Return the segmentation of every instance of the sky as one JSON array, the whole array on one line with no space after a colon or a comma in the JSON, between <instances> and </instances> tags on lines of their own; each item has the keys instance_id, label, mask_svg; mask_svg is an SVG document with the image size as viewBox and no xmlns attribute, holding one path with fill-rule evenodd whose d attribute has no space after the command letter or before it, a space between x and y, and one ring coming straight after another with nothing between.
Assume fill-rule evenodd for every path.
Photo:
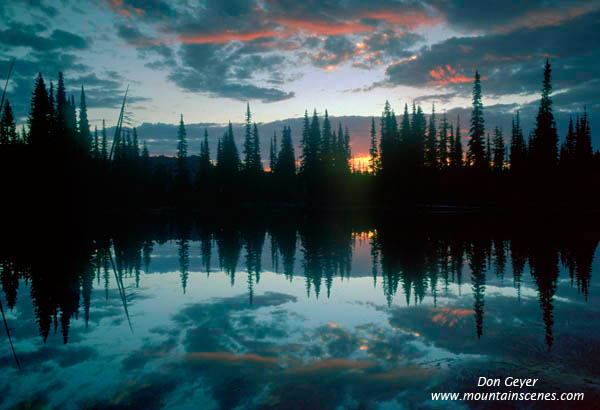
<instances>
[{"instance_id":1,"label":"sky","mask_svg":"<svg viewBox=\"0 0 600 410\"><path fill-rule=\"evenodd\" d=\"M498 125L509 131L511 117L520 109L526 131L533 123L537 109L545 58L549 58L553 69L554 105L562 138L570 115L581 114L585 106L591 118L592 134L600 124L600 1L508 0L504 1L442 0L412 1L380 0L216 0L167 2L163 0L13 0L0 2L0 79L5 79L11 59L17 58L7 95L21 123L26 119L35 76L40 71L46 80L56 81L59 70L64 72L68 90L78 98L81 85L85 86L91 123L98 126L104 118L108 127L115 124L125 88L129 85L128 122L131 126L178 123L181 113L188 124L218 124L242 122L247 101L251 104L254 120L260 124L300 117L306 110L338 116L363 116L365 122L380 114L387 99L397 113L402 113L404 104L420 103L428 114L434 102L438 113L446 112L452 120L459 112L466 126L475 69L480 71L488 130ZM366 138L359 130L357 149L366 152ZM161 139L150 129L147 139ZM594 136L594 146L600 149L600 137Z\"/></svg>"}]
</instances>

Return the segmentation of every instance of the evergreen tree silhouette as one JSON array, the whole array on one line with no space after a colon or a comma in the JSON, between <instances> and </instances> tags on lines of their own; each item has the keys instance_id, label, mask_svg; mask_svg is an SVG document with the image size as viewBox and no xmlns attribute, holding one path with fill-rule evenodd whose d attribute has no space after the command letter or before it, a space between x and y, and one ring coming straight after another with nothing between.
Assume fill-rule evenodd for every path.
<instances>
[{"instance_id":1,"label":"evergreen tree silhouette","mask_svg":"<svg viewBox=\"0 0 600 410\"><path fill-rule=\"evenodd\" d=\"M502 171L504 165L505 147L504 141L501 129L497 125L495 128L494 142L493 153L493 163L494 163L493 167L496 172Z\"/></svg>"},{"instance_id":2,"label":"evergreen tree silhouette","mask_svg":"<svg viewBox=\"0 0 600 410\"><path fill-rule=\"evenodd\" d=\"M245 117L244 134L244 142L243 146L244 160L244 169L249 172L253 169L254 165L254 139L252 133L251 111L250 110L249 103L247 103L247 108Z\"/></svg>"},{"instance_id":3,"label":"evergreen tree silhouette","mask_svg":"<svg viewBox=\"0 0 600 410\"><path fill-rule=\"evenodd\" d=\"M436 125L435 106L436 105L432 104L432 112L430 116L428 129L427 136L425 142L425 152L424 163L427 168L436 168L438 163L437 142L437 130Z\"/></svg>"},{"instance_id":4,"label":"evergreen tree silhouette","mask_svg":"<svg viewBox=\"0 0 600 410\"><path fill-rule=\"evenodd\" d=\"M454 156L452 162L453 165L458 168L462 167L463 163L463 157L462 138L460 126L460 119L457 115L456 133L455 137L455 141Z\"/></svg>"},{"instance_id":5,"label":"evergreen tree silhouette","mask_svg":"<svg viewBox=\"0 0 600 410\"><path fill-rule=\"evenodd\" d=\"M537 171L542 173L552 169L558 164L558 137L552 107L552 100L551 95L552 91L551 78L551 67L548 59L546 59L540 106L536 118L536 125L534 130L533 143L530 147L532 159Z\"/></svg>"},{"instance_id":6,"label":"evergreen tree silhouette","mask_svg":"<svg viewBox=\"0 0 600 410\"><path fill-rule=\"evenodd\" d=\"M468 143L467 161L467 165L477 169L487 169L488 165L486 158L483 139L485 131L484 126L484 121L480 75L476 70L474 83L472 101L473 109L471 114L470 139Z\"/></svg>"},{"instance_id":7,"label":"evergreen tree silhouette","mask_svg":"<svg viewBox=\"0 0 600 410\"><path fill-rule=\"evenodd\" d=\"M187 134L184 123L183 119L183 115L181 115L177 134L177 154L176 183L180 191L184 191L188 188L190 183L189 178L189 172L187 164Z\"/></svg>"},{"instance_id":8,"label":"evergreen tree silhouette","mask_svg":"<svg viewBox=\"0 0 600 410\"><path fill-rule=\"evenodd\" d=\"M296 164L295 155L291 132L291 127L284 127L282 134L281 145L279 153L277 156L276 170L282 181L289 186L293 186L296 173Z\"/></svg>"},{"instance_id":9,"label":"evergreen tree silhouette","mask_svg":"<svg viewBox=\"0 0 600 410\"><path fill-rule=\"evenodd\" d=\"M93 146L92 150L92 154L93 158L97 160L100 159L100 147L99 142L98 129L96 125L94 128Z\"/></svg>"},{"instance_id":10,"label":"evergreen tree silhouette","mask_svg":"<svg viewBox=\"0 0 600 410\"><path fill-rule=\"evenodd\" d=\"M277 165L277 155L276 150L277 142L276 131L274 131L273 138L272 136L270 147L270 168L272 173L275 172L275 169Z\"/></svg>"},{"instance_id":11,"label":"evergreen tree silhouette","mask_svg":"<svg viewBox=\"0 0 600 410\"><path fill-rule=\"evenodd\" d=\"M377 174L379 167L379 158L377 140L375 125L375 120L372 116L370 135L370 151L369 149L370 158L369 162L371 173Z\"/></svg>"},{"instance_id":12,"label":"evergreen tree silhouette","mask_svg":"<svg viewBox=\"0 0 600 410\"><path fill-rule=\"evenodd\" d=\"M448 151L448 123L445 112L444 114L441 123L439 131L439 159L440 167L443 168L447 167L449 154Z\"/></svg>"},{"instance_id":13,"label":"evergreen tree silhouette","mask_svg":"<svg viewBox=\"0 0 600 410\"><path fill-rule=\"evenodd\" d=\"M591 140L591 133L586 111L585 109L582 117L579 121L579 127L577 127L577 132L575 137L574 152L574 158L579 166L583 168L588 168L593 158L593 152Z\"/></svg>"},{"instance_id":14,"label":"evergreen tree silhouette","mask_svg":"<svg viewBox=\"0 0 600 410\"><path fill-rule=\"evenodd\" d=\"M260 176L264 171L261 158L260 147L260 138L258 130L256 123L254 123L253 126L252 139L253 137L252 152L252 171L255 176Z\"/></svg>"},{"instance_id":15,"label":"evergreen tree silhouette","mask_svg":"<svg viewBox=\"0 0 600 410\"><path fill-rule=\"evenodd\" d=\"M92 152L92 140L90 130L90 125L88 119L87 110L87 106L84 88L82 84L81 89L80 103L79 118L79 127L80 143L82 151L85 155L90 155Z\"/></svg>"},{"instance_id":16,"label":"evergreen tree silhouette","mask_svg":"<svg viewBox=\"0 0 600 410\"><path fill-rule=\"evenodd\" d=\"M49 130L52 128L51 123L49 98L42 75L38 74L32 98L28 121L29 131L29 142L32 147L37 148L39 152L47 148L52 146L53 141L49 141Z\"/></svg>"},{"instance_id":17,"label":"evergreen tree silhouette","mask_svg":"<svg viewBox=\"0 0 600 410\"><path fill-rule=\"evenodd\" d=\"M12 109L9 100L7 99L4 104L4 108L2 111L2 115L0 119L0 144L6 145L11 144L15 144L18 142L18 138L16 130L16 126Z\"/></svg>"},{"instance_id":18,"label":"evergreen tree silhouette","mask_svg":"<svg viewBox=\"0 0 600 410\"><path fill-rule=\"evenodd\" d=\"M525 165L526 157L526 148L523 133L520 124L520 115L518 110L516 116L513 120L512 125L512 131L510 149L510 158L511 170L513 173L517 173L521 171Z\"/></svg>"},{"instance_id":19,"label":"evergreen tree silhouette","mask_svg":"<svg viewBox=\"0 0 600 410\"><path fill-rule=\"evenodd\" d=\"M101 159L104 161L108 161L108 143L105 124L105 120L103 118L102 123L101 144Z\"/></svg>"}]
</instances>

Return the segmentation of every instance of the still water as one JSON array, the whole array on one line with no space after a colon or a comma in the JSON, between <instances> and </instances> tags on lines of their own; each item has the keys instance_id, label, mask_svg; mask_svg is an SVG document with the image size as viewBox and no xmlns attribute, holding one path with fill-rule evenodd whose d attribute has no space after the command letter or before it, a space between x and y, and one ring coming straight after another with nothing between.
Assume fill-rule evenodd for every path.
<instances>
[{"instance_id":1,"label":"still water","mask_svg":"<svg viewBox=\"0 0 600 410\"><path fill-rule=\"evenodd\" d=\"M267 220L246 223L166 222L129 225L92 234L57 238L43 233L1 250L1 301L11 339L2 326L0 350L0 408L114 409L359 409L470 408L597 408L600 395L600 266L599 235L582 230L556 231L493 229L458 221L445 230L438 224L375 224L343 220ZM584 392L585 400L577 402L483 401L432 401L431 392ZM478 377L504 378L538 378L535 387L477 387Z\"/></svg>"}]
</instances>

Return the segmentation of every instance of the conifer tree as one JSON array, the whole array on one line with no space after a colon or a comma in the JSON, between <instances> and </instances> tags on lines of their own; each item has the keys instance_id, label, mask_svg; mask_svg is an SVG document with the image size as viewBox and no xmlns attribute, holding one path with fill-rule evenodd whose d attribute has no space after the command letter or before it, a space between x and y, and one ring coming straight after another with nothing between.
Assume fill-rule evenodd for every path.
<instances>
[{"instance_id":1,"label":"conifer tree","mask_svg":"<svg viewBox=\"0 0 600 410\"><path fill-rule=\"evenodd\" d=\"M346 125L343 139L343 162L341 167L343 174L349 174L351 170L350 167L350 162L352 158L352 154L351 150L349 129Z\"/></svg>"},{"instance_id":2,"label":"conifer tree","mask_svg":"<svg viewBox=\"0 0 600 410\"><path fill-rule=\"evenodd\" d=\"M58 77L58 83L56 93L56 103L55 118L54 131L59 144L66 144L69 136L67 126L68 108L69 102L67 99L64 81L64 77L62 72L59 72Z\"/></svg>"},{"instance_id":3,"label":"conifer tree","mask_svg":"<svg viewBox=\"0 0 600 410\"><path fill-rule=\"evenodd\" d=\"M407 148L412 145L410 117L409 118L408 106L406 102L405 104L404 111L400 128L400 141L401 149L403 153L407 153ZM413 118L415 117L414 106L413 104Z\"/></svg>"},{"instance_id":4,"label":"conifer tree","mask_svg":"<svg viewBox=\"0 0 600 410\"><path fill-rule=\"evenodd\" d=\"M487 164L488 167L491 166L491 163L493 159L492 152L491 141L489 132L488 131L486 138L486 146L485 157Z\"/></svg>"},{"instance_id":5,"label":"conifer tree","mask_svg":"<svg viewBox=\"0 0 600 410\"><path fill-rule=\"evenodd\" d=\"M439 157L440 167L444 169L447 165L448 157L448 124L445 112L440 126L439 135Z\"/></svg>"},{"instance_id":6,"label":"conifer tree","mask_svg":"<svg viewBox=\"0 0 600 410\"><path fill-rule=\"evenodd\" d=\"M2 111L2 116L0 120L0 144L5 145L12 144L16 144L18 140L14 118L13 112L9 100L6 100L4 104L4 108Z\"/></svg>"},{"instance_id":7,"label":"conifer tree","mask_svg":"<svg viewBox=\"0 0 600 410\"><path fill-rule=\"evenodd\" d=\"M493 167L496 172L502 171L504 164L505 151L505 146L502 131L497 125L495 128L494 142L493 155Z\"/></svg>"},{"instance_id":8,"label":"conifer tree","mask_svg":"<svg viewBox=\"0 0 600 410\"><path fill-rule=\"evenodd\" d=\"M278 175L280 175L282 180L290 184L292 183L295 176L296 170L295 154L291 134L291 127L284 127L282 134L280 153L277 156L277 163L276 167Z\"/></svg>"},{"instance_id":9,"label":"conifer tree","mask_svg":"<svg viewBox=\"0 0 600 410\"><path fill-rule=\"evenodd\" d=\"M42 148L52 147L52 143L49 139L49 131L51 127L50 118L50 109L49 98L41 72L38 76L32 98L28 121L29 129L29 142L33 147Z\"/></svg>"},{"instance_id":10,"label":"conifer tree","mask_svg":"<svg viewBox=\"0 0 600 410\"><path fill-rule=\"evenodd\" d=\"M88 119L87 110L87 106L84 88L82 84L81 91L80 101L79 120L79 130L80 142L84 155L90 155L92 150L92 141L90 131L90 125Z\"/></svg>"},{"instance_id":11,"label":"conifer tree","mask_svg":"<svg viewBox=\"0 0 600 410\"><path fill-rule=\"evenodd\" d=\"M103 118L102 123L101 146L101 158L104 162L108 160L108 145L106 129L105 125L105 121Z\"/></svg>"},{"instance_id":12,"label":"conifer tree","mask_svg":"<svg viewBox=\"0 0 600 410\"><path fill-rule=\"evenodd\" d=\"M67 115L66 119L67 131L67 137L69 138L69 142L70 146L74 148L78 147L82 147L81 140L80 142L79 132L77 124L76 106L74 97L72 94L67 103L66 110Z\"/></svg>"},{"instance_id":13,"label":"conifer tree","mask_svg":"<svg viewBox=\"0 0 600 410\"><path fill-rule=\"evenodd\" d=\"M246 171L250 171L253 167L253 160L254 148L253 144L254 142L252 134L252 130L251 113L249 103L247 103L247 109L245 117L244 134L244 142L243 146L244 160L244 167Z\"/></svg>"},{"instance_id":14,"label":"conifer tree","mask_svg":"<svg viewBox=\"0 0 600 410\"><path fill-rule=\"evenodd\" d=\"M565 146L566 150L565 157L561 156L561 160L564 160L565 162L569 162L575 158L576 146L576 134L574 130L573 125L572 116L569 120L568 132L566 138L566 142ZM576 120L579 121L579 119Z\"/></svg>"},{"instance_id":15,"label":"conifer tree","mask_svg":"<svg viewBox=\"0 0 600 410\"><path fill-rule=\"evenodd\" d=\"M591 143L591 133L586 110L584 110L584 113L579 122L579 126L577 129L575 145L575 159L581 168L585 168L590 165L593 157L593 151Z\"/></svg>"},{"instance_id":16,"label":"conifer tree","mask_svg":"<svg viewBox=\"0 0 600 410\"><path fill-rule=\"evenodd\" d=\"M100 149L99 142L98 129L96 125L94 130L93 145L93 158L97 160L100 158Z\"/></svg>"},{"instance_id":17,"label":"conifer tree","mask_svg":"<svg viewBox=\"0 0 600 410\"><path fill-rule=\"evenodd\" d=\"M328 112L326 108L323 123L322 133L321 152L321 160L325 166L324 169L327 170L331 168L331 164L335 145L336 145L334 141L332 141L332 130L330 122L328 116Z\"/></svg>"},{"instance_id":18,"label":"conifer tree","mask_svg":"<svg viewBox=\"0 0 600 410\"><path fill-rule=\"evenodd\" d=\"M270 167L272 174L275 170L276 166L276 147L277 141L276 137L276 133L274 130L274 134L271 140L270 149Z\"/></svg>"},{"instance_id":19,"label":"conifer tree","mask_svg":"<svg viewBox=\"0 0 600 410\"><path fill-rule=\"evenodd\" d=\"M516 172L520 171L524 165L526 153L526 148L523 133L520 124L520 115L518 110L516 116L513 120L512 127L512 131L510 149L510 157L511 171Z\"/></svg>"},{"instance_id":20,"label":"conifer tree","mask_svg":"<svg viewBox=\"0 0 600 410\"><path fill-rule=\"evenodd\" d=\"M310 130L310 126L308 114L307 110L305 110L305 114L303 119L302 136L300 145L302 150L301 158L301 167L300 171L305 174L307 166L307 162L312 154L310 152L309 140Z\"/></svg>"},{"instance_id":21,"label":"conifer tree","mask_svg":"<svg viewBox=\"0 0 600 410\"><path fill-rule=\"evenodd\" d=\"M476 71L472 99L473 108L471 116L470 139L468 143L467 164L475 168L487 168L487 163L483 140L484 136L484 122L482 98L480 78L478 71Z\"/></svg>"},{"instance_id":22,"label":"conifer tree","mask_svg":"<svg viewBox=\"0 0 600 410\"><path fill-rule=\"evenodd\" d=\"M454 153L452 161L453 166L458 168L463 166L463 156L462 139L460 127L460 119L457 115L457 121L455 138L455 142Z\"/></svg>"},{"instance_id":23,"label":"conifer tree","mask_svg":"<svg viewBox=\"0 0 600 410\"><path fill-rule=\"evenodd\" d=\"M315 181L318 175L321 163L320 159L321 157L321 137L319 121L316 110L315 108L311 122L307 130L306 142L303 147L302 164L302 172L310 181ZM308 116L305 112L305 128L308 122ZM303 139L304 137L304 131L303 129Z\"/></svg>"},{"instance_id":24,"label":"conifer tree","mask_svg":"<svg viewBox=\"0 0 600 410\"><path fill-rule=\"evenodd\" d=\"M231 122L229 122L227 130L220 142L218 146L217 159L217 170L222 182L227 183L231 183L236 179L241 167L239 153L234 138L233 130Z\"/></svg>"},{"instance_id":25,"label":"conifer tree","mask_svg":"<svg viewBox=\"0 0 600 410\"><path fill-rule=\"evenodd\" d=\"M437 167L438 162L437 145L437 134L435 112L435 105L432 104L432 112L429 121L428 132L425 140L424 155L424 163L427 168L433 168Z\"/></svg>"},{"instance_id":26,"label":"conifer tree","mask_svg":"<svg viewBox=\"0 0 600 410\"><path fill-rule=\"evenodd\" d=\"M370 151L369 150L370 158L370 169L372 174L377 174L379 166L379 157L378 152L376 132L375 125L375 120L373 116L372 118L370 136L371 136Z\"/></svg>"},{"instance_id":27,"label":"conifer tree","mask_svg":"<svg viewBox=\"0 0 600 410\"><path fill-rule=\"evenodd\" d=\"M397 125L394 114L388 101L386 101L382 115L381 120L380 135L381 133L380 142L380 150L379 150L381 170L382 174L392 175L396 165L397 132Z\"/></svg>"},{"instance_id":28,"label":"conifer tree","mask_svg":"<svg viewBox=\"0 0 600 410\"><path fill-rule=\"evenodd\" d=\"M448 163L450 164L454 155L455 144L454 137L454 128L452 124L449 124L448 148Z\"/></svg>"},{"instance_id":29,"label":"conifer tree","mask_svg":"<svg viewBox=\"0 0 600 410\"><path fill-rule=\"evenodd\" d=\"M411 163L414 169L419 169L423 167L424 159L425 142L427 127L427 122L421 106L417 106L415 117L412 125L411 123L412 143L411 155L412 159Z\"/></svg>"},{"instance_id":30,"label":"conifer tree","mask_svg":"<svg viewBox=\"0 0 600 410\"><path fill-rule=\"evenodd\" d=\"M177 168L176 179L177 183L181 189L185 189L189 184L189 175L187 165L187 135L183 119L183 115L181 115L177 135L178 144L177 145Z\"/></svg>"},{"instance_id":31,"label":"conifer tree","mask_svg":"<svg viewBox=\"0 0 600 410\"><path fill-rule=\"evenodd\" d=\"M212 164L210 160L210 153L208 141L208 132L205 128L204 135L204 139L201 145L199 163L199 167L197 176L196 181L196 185L199 186L199 184L205 183L211 175L212 171Z\"/></svg>"},{"instance_id":32,"label":"conifer tree","mask_svg":"<svg viewBox=\"0 0 600 410\"><path fill-rule=\"evenodd\" d=\"M264 171L261 158L260 147L260 139L258 129L256 123L253 124L252 143L252 172L256 175L260 175Z\"/></svg>"},{"instance_id":33,"label":"conifer tree","mask_svg":"<svg viewBox=\"0 0 600 410\"><path fill-rule=\"evenodd\" d=\"M536 125L534 131L534 143L531 149L532 158L538 171L542 172L555 167L558 159L558 137L552 107L552 103L551 94L552 90L551 79L551 70L549 60L546 60L540 105L536 119Z\"/></svg>"}]
</instances>

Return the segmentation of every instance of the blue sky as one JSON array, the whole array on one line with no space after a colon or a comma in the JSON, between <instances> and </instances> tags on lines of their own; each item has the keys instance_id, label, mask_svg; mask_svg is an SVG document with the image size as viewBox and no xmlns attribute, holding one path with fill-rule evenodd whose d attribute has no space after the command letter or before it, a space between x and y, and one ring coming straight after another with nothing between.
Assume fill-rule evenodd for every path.
<instances>
[{"instance_id":1,"label":"blue sky","mask_svg":"<svg viewBox=\"0 0 600 410\"><path fill-rule=\"evenodd\" d=\"M490 113L512 114L520 108L525 123L534 119L545 57L552 62L555 110L563 116L582 112L585 104L592 119L592 132L600 117L599 91L600 1L511 1L495 2L444 0L412 1L380 0L336 0L299 2L288 0L217 0L170 2L159 0L14 0L0 4L0 79L4 77L12 57L18 58L8 96L20 119L26 118L34 77L40 70L46 79L56 81L58 71L64 71L68 87L74 94L82 84L86 87L92 125L97 125L104 118L109 126L115 122L125 86L130 85L129 110L131 126L158 122L175 124L182 113L187 123L242 121L246 101L251 103L255 122L266 122L302 116L305 109L329 110L330 115L378 116L387 98L399 113L405 103L419 102L427 113L435 102L438 113L469 107L474 69L481 71L484 102Z\"/></svg>"}]
</instances>

